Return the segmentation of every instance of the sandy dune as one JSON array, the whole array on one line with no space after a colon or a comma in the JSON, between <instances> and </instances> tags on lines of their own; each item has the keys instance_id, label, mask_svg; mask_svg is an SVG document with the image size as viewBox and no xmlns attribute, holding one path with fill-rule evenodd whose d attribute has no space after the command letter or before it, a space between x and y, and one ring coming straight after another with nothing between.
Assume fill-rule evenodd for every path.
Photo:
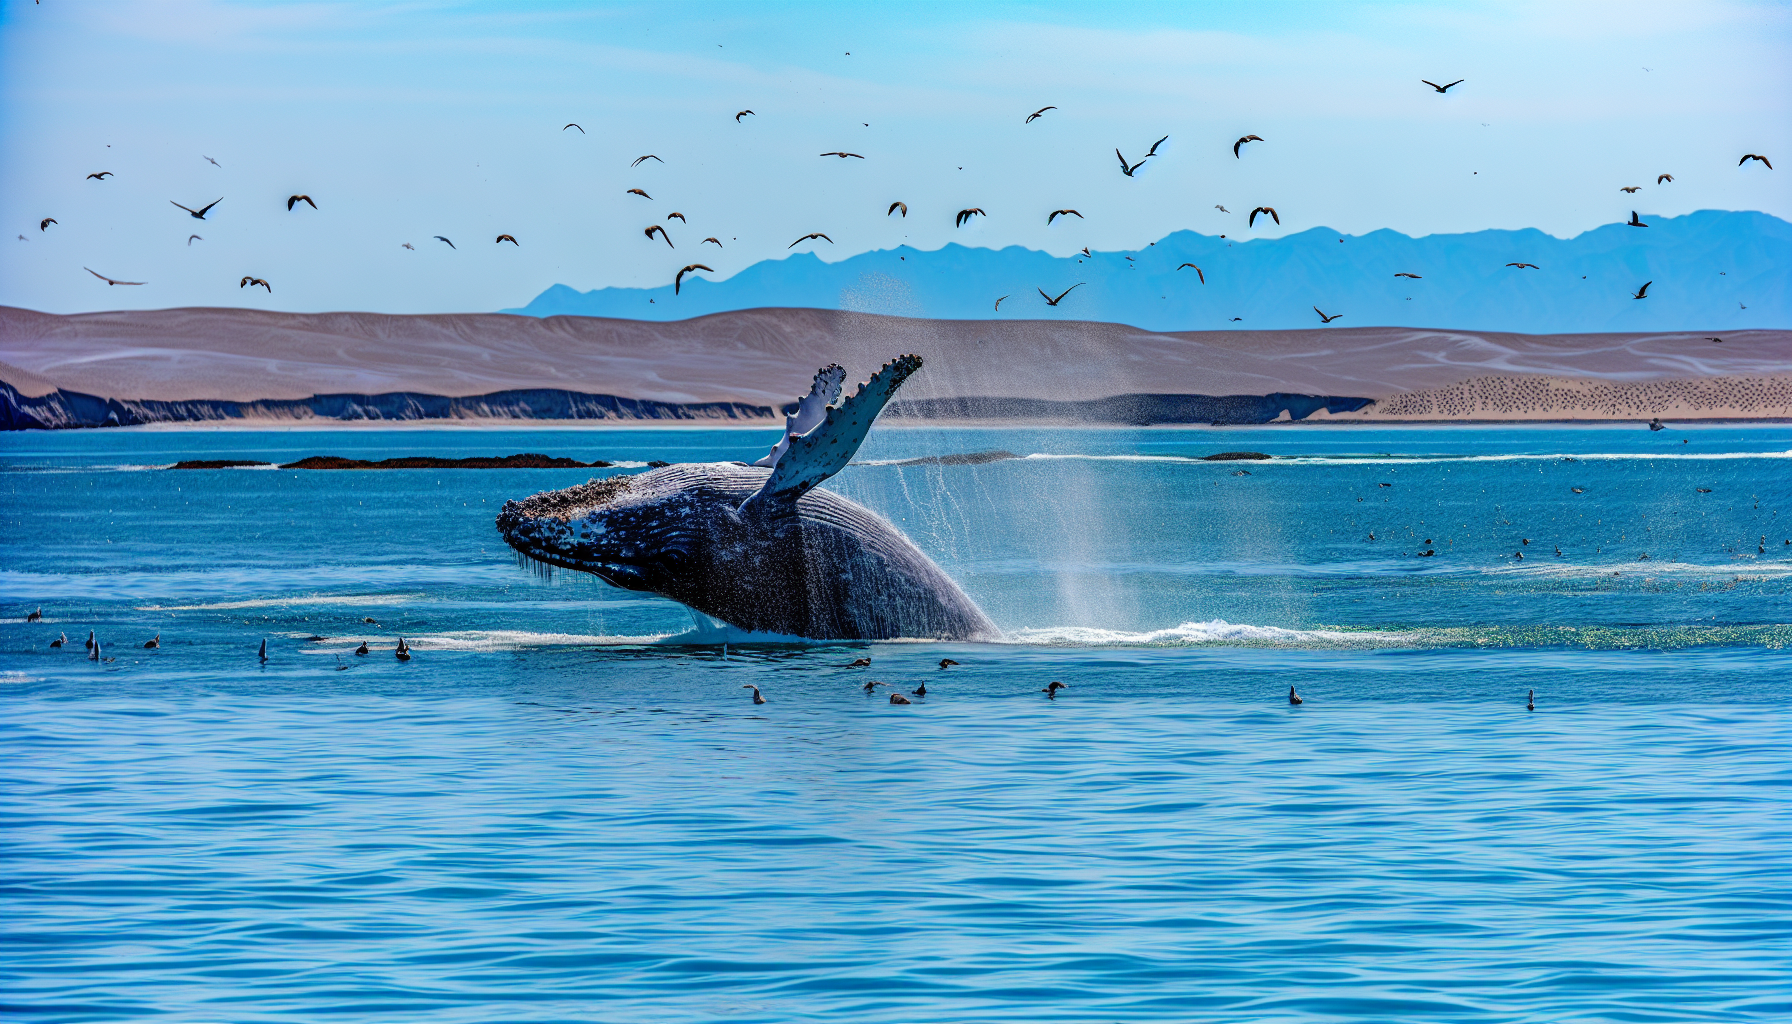
<instances>
[{"instance_id":1,"label":"sandy dune","mask_svg":"<svg viewBox=\"0 0 1792 1024\"><path fill-rule=\"evenodd\" d=\"M1281 392L1380 398L1450 387L1475 378L1533 375L1613 383L1792 375L1792 330L1725 333L1721 344L1695 334L1530 335L1396 328L1156 333L1103 323L937 321L809 309L758 309L665 323L574 317L533 318L499 314L403 316L358 313L294 314L211 308L54 315L0 306L0 377L28 396L57 387L101 396L134 399L296 399L322 393L411 391L458 397L511 388L555 388L669 402L735 401L766 405L793 400L819 365L839 360L859 379L896 353L920 352L929 363L905 388L904 398L1006 397L1081 400L1131 393L1224 395Z\"/></svg>"}]
</instances>

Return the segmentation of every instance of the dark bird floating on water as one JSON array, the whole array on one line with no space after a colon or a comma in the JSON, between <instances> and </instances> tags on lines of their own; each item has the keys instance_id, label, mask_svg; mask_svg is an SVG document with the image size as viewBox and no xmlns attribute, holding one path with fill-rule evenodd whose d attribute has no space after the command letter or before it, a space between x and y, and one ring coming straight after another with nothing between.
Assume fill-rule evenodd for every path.
<instances>
[{"instance_id":1,"label":"dark bird floating on water","mask_svg":"<svg viewBox=\"0 0 1792 1024\"><path fill-rule=\"evenodd\" d=\"M147 282L135 282L116 280L110 278L93 271L89 268L85 268L90 274L105 281L109 286L116 285L142 285Z\"/></svg>"},{"instance_id":2,"label":"dark bird floating on water","mask_svg":"<svg viewBox=\"0 0 1792 1024\"><path fill-rule=\"evenodd\" d=\"M1254 227L1254 223L1255 217L1259 214L1266 214L1272 217L1272 218L1279 227L1279 216L1274 208L1260 206L1251 211L1247 224L1248 227Z\"/></svg>"},{"instance_id":3,"label":"dark bird floating on water","mask_svg":"<svg viewBox=\"0 0 1792 1024\"><path fill-rule=\"evenodd\" d=\"M1295 687L1291 686L1289 692L1288 701L1290 705L1299 705L1304 703L1302 698L1296 692Z\"/></svg>"},{"instance_id":4,"label":"dark bird floating on water","mask_svg":"<svg viewBox=\"0 0 1792 1024\"><path fill-rule=\"evenodd\" d=\"M1073 209L1063 209L1052 212L1048 217L1048 226L1054 221L1057 216L1064 215L1072 215L1076 216L1080 219L1084 219L1080 212Z\"/></svg>"},{"instance_id":5,"label":"dark bird floating on water","mask_svg":"<svg viewBox=\"0 0 1792 1024\"><path fill-rule=\"evenodd\" d=\"M955 227L961 227L974 216L987 216L985 212L980 208L969 208L958 211L955 220Z\"/></svg>"},{"instance_id":6,"label":"dark bird floating on water","mask_svg":"<svg viewBox=\"0 0 1792 1024\"><path fill-rule=\"evenodd\" d=\"M42 620L41 606L27 614L26 619L26 623L38 622Z\"/></svg>"},{"instance_id":7,"label":"dark bird floating on water","mask_svg":"<svg viewBox=\"0 0 1792 1024\"><path fill-rule=\"evenodd\" d=\"M111 172L95 172L86 176L87 179L92 179L103 180L109 176L116 176Z\"/></svg>"},{"instance_id":8,"label":"dark bird floating on water","mask_svg":"<svg viewBox=\"0 0 1792 1024\"><path fill-rule=\"evenodd\" d=\"M395 651L395 655L398 660L407 661L411 659L411 654L409 646L402 636L400 637Z\"/></svg>"},{"instance_id":9,"label":"dark bird floating on water","mask_svg":"<svg viewBox=\"0 0 1792 1024\"><path fill-rule=\"evenodd\" d=\"M1527 699L1527 711L1534 711L1535 707L1534 700L1534 689L1528 690Z\"/></svg>"},{"instance_id":10,"label":"dark bird floating on water","mask_svg":"<svg viewBox=\"0 0 1792 1024\"><path fill-rule=\"evenodd\" d=\"M752 684L742 684L742 688L752 689L753 693L753 703L756 705L762 705L766 703L765 699L762 695L758 687Z\"/></svg>"},{"instance_id":11,"label":"dark bird floating on water","mask_svg":"<svg viewBox=\"0 0 1792 1024\"><path fill-rule=\"evenodd\" d=\"M59 222L53 218L47 217L40 220L40 232L45 231L50 224L59 224Z\"/></svg>"},{"instance_id":12,"label":"dark bird floating on water","mask_svg":"<svg viewBox=\"0 0 1792 1024\"><path fill-rule=\"evenodd\" d=\"M714 243L720 248L725 248L718 238L712 236L704 239L698 244Z\"/></svg>"},{"instance_id":13,"label":"dark bird floating on water","mask_svg":"<svg viewBox=\"0 0 1792 1024\"><path fill-rule=\"evenodd\" d=\"M192 240L204 240L203 237L196 234L190 234L186 244L190 247Z\"/></svg>"},{"instance_id":14,"label":"dark bird floating on water","mask_svg":"<svg viewBox=\"0 0 1792 1024\"><path fill-rule=\"evenodd\" d=\"M1197 274L1202 284L1205 284L1204 273L1200 267L1192 263L1185 262L1177 268L1178 273L1181 269L1188 268L1192 268L1197 270Z\"/></svg>"},{"instance_id":15,"label":"dark bird floating on water","mask_svg":"<svg viewBox=\"0 0 1792 1024\"><path fill-rule=\"evenodd\" d=\"M1645 228L1650 225L1639 221L1637 212L1633 210L1627 226L1643 227Z\"/></svg>"},{"instance_id":16,"label":"dark bird floating on water","mask_svg":"<svg viewBox=\"0 0 1792 1024\"><path fill-rule=\"evenodd\" d=\"M741 122L741 118L749 115L756 116L755 112L749 109L738 111L734 118L739 123Z\"/></svg>"},{"instance_id":17,"label":"dark bird floating on water","mask_svg":"<svg viewBox=\"0 0 1792 1024\"><path fill-rule=\"evenodd\" d=\"M893 692L889 694L889 703L893 705L911 705L914 703L908 697L899 692Z\"/></svg>"},{"instance_id":18,"label":"dark bird floating on water","mask_svg":"<svg viewBox=\"0 0 1792 1024\"><path fill-rule=\"evenodd\" d=\"M823 233L815 232L802 237L790 244L787 248L792 248L797 244L818 238L826 241L830 244L834 244L831 238Z\"/></svg>"},{"instance_id":19,"label":"dark bird floating on water","mask_svg":"<svg viewBox=\"0 0 1792 1024\"><path fill-rule=\"evenodd\" d=\"M843 151L832 151L819 154L821 156L834 156L842 159L849 158L865 159L862 155Z\"/></svg>"},{"instance_id":20,"label":"dark bird floating on water","mask_svg":"<svg viewBox=\"0 0 1792 1024\"><path fill-rule=\"evenodd\" d=\"M268 659L266 644L266 640L264 638L260 644L258 655L259 661L265 663Z\"/></svg>"},{"instance_id":21,"label":"dark bird floating on water","mask_svg":"<svg viewBox=\"0 0 1792 1024\"><path fill-rule=\"evenodd\" d=\"M514 236L507 233L497 235L493 244L497 244L508 241L514 245L518 245L517 241Z\"/></svg>"},{"instance_id":22,"label":"dark bird floating on water","mask_svg":"<svg viewBox=\"0 0 1792 1024\"><path fill-rule=\"evenodd\" d=\"M681 212L674 211L666 218L668 221L674 217L678 219L683 223L689 223Z\"/></svg>"},{"instance_id":23,"label":"dark bird floating on water","mask_svg":"<svg viewBox=\"0 0 1792 1024\"><path fill-rule=\"evenodd\" d=\"M1661 423L1659 417L1655 417L1649 422L1648 426L1651 431L1660 431L1665 429L1665 425Z\"/></svg>"},{"instance_id":24,"label":"dark bird floating on water","mask_svg":"<svg viewBox=\"0 0 1792 1024\"><path fill-rule=\"evenodd\" d=\"M1636 300L1640 300L1646 298L1646 292L1652 281L1644 283L1631 297Z\"/></svg>"},{"instance_id":25,"label":"dark bird floating on water","mask_svg":"<svg viewBox=\"0 0 1792 1024\"><path fill-rule=\"evenodd\" d=\"M250 276L244 276L239 283L239 289L251 286L263 286L271 296L271 287L266 280Z\"/></svg>"},{"instance_id":26,"label":"dark bird floating on water","mask_svg":"<svg viewBox=\"0 0 1792 1024\"><path fill-rule=\"evenodd\" d=\"M86 649L91 650L97 645L96 634L94 631L90 630L90 635L84 645Z\"/></svg>"},{"instance_id":27,"label":"dark bird floating on water","mask_svg":"<svg viewBox=\"0 0 1792 1024\"><path fill-rule=\"evenodd\" d=\"M144 649L159 649L159 632L156 636L142 645Z\"/></svg>"},{"instance_id":28,"label":"dark bird floating on water","mask_svg":"<svg viewBox=\"0 0 1792 1024\"><path fill-rule=\"evenodd\" d=\"M1523 269L1525 268L1536 269L1541 269L1538 265L1527 263L1514 262L1504 265L1507 267Z\"/></svg>"},{"instance_id":29,"label":"dark bird floating on water","mask_svg":"<svg viewBox=\"0 0 1792 1024\"><path fill-rule=\"evenodd\" d=\"M567 123L562 130L563 132L568 129L576 128L583 134L585 134L585 130L581 126L576 123Z\"/></svg>"},{"instance_id":30,"label":"dark bird floating on water","mask_svg":"<svg viewBox=\"0 0 1792 1024\"><path fill-rule=\"evenodd\" d=\"M914 696L925 698L927 694L925 682L922 682L913 693Z\"/></svg>"},{"instance_id":31,"label":"dark bird floating on water","mask_svg":"<svg viewBox=\"0 0 1792 1024\"><path fill-rule=\"evenodd\" d=\"M67 642L67 638L65 633L62 633L57 640L52 641L49 646L53 648L62 648Z\"/></svg>"},{"instance_id":32,"label":"dark bird floating on water","mask_svg":"<svg viewBox=\"0 0 1792 1024\"><path fill-rule=\"evenodd\" d=\"M662 226L656 224L644 229L644 234L650 241L656 232L657 232L670 248L675 248L668 235Z\"/></svg>"},{"instance_id":33,"label":"dark bird floating on water","mask_svg":"<svg viewBox=\"0 0 1792 1024\"><path fill-rule=\"evenodd\" d=\"M1056 692L1060 689L1067 688L1066 684L1056 681L1052 681L1046 688L1042 688L1041 692L1047 693L1049 699L1055 699Z\"/></svg>"},{"instance_id":34,"label":"dark bird floating on water","mask_svg":"<svg viewBox=\"0 0 1792 1024\"><path fill-rule=\"evenodd\" d=\"M896 201L891 204L886 214L888 216L895 213L899 210L905 219L908 211L907 203L900 201Z\"/></svg>"},{"instance_id":35,"label":"dark bird floating on water","mask_svg":"<svg viewBox=\"0 0 1792 1024\"><path fill-rule=\"evenodd\" d=\"M1009 295L1005 295L994 301L994 310L999 312L1000 302L1005 300Z\"/></svg>"},{"instance_id":36,"label":"dark bird floating on water","mask_svg":"<svg viewBox=\"0 0 1792 1024\"><path fill-rule=\"evenodd\" d=\"M952 666L956 666L960 664L954 660L947 658L942 658L939 664L939 668L944 669Z\"/></svg>"},{"instance_id":37,"label":"dark bird floating on water","mask_svg":"<svg viewBox=\"0 0 1792 1024\"><path fill-rule=\"evenodd\" d=\"M1620 191L1627 193L1634 193L1640 190L1640 186L1629 186L1627 187L1621 187Z\"/></svg>"},{"instance_id":38,"label":"dark bird floating on water","mask_svg":"<svg viewBox=\"0 0 1792 1024\"><path fill-rule=\"evenodd\" d=\"M1749 160L1755 160L1764 164L1771 170L1772 166L1768 159L1764 156L1756 154L1745 154L1738 163L1739 167Z\"/></svg>"},{"instance_id":39,"label":"dark bird floating on water","mask_svg":"<svg viewBox=\"0 0 1792 1024\"><path fill-rule=\"evenodd\" d=\"M302 201L308 204L315 210L317 209L316 204L309 195L299 194L290 196L286 203L287 210L290 212L296 204Z\"/></svg>"},{"instance_id":40,"label":"dark bird floating on water","mask_svg":"<svg viewBox=\"0 0 1792 1024\"><path fill-rule=\"evenodd\" d=\"M1438 85L1428 80L1420 80L1425 84L1431 86L1437 93L1441 94L1445 93L1454 86L1460 84L1466 80L1458 80L1445 85Z\"/></svg>"},{"instance_id":41,"label":"dark bird floating on water","mask_svg":"<svg viewBox=\"0 0 1792 1024\"><path fill-rule=\"evenodd\" d=\"M864 657L855 660L845 667L868 667L871 663L871 659L868 657Z\"/></svg>"},{"instance_id":42,"label":"dark bird floating on water","mask_svg":"<svg viewBox=\"0 0 1792 1024\"><path fill-rule=\"evenodd\" d=\"M1234 150L1235 158L1239 158L1241 145L1251 141L1265 141L1260 137L1252 134L1243 137L1237 140L1234 145Z\"/></svg>"},{"instance_id":43,"label":"dark bird floating on water","mask_svg":"<svg viewBox=\"0 0 1792 1024\"><path fill-rule=\"evenodd\" d=\"M656 155L650 154L636 158L629 166L634 167L647 160L651 159L663 163L665 162Z\"/></svg>"},{"instance_id":44,"label":"dark bird floating on water","mask_svg":"<svg viewBox=\"0 0 1792 1024\"><path fill-rule=\"evenodd\" d=\"M358 656L366 656L370 654L370 648L364 639L354 651L354 654Z\"/></svg>"},{"instance_id":45,"label":"dark bird floating on water","mask_svg":"<svg viewBox=\"0 0 1792 1024\"><path fill-rule=\"evenodd\" d=\"M458 249L449 239L444 236L436 235L434 238L447 244L450 245L451 249Z\"/></svg>"},{"instance_id":46,"label":"dark bird floating on water","mask_svg":"<svg viewBox=\"0 0 1792 1024\"><path fill-rule=\"evenodd\" d=\"M1671 183L1674 179L1671 174L1660 174L1657 181L1658 185L1665 182Z\"/></svg>"},{"instance_id":47,"label":"dark bird floating on water","mask_svg":"<svg viewBox=\"0 0 1792 1024\"><path fill-rule=\"evenodd\" d=\"M701 264L693 264L684 267L678 273L675 278L675 295L679 294L681 289L682 277L688 274L699 270L709 272L714 272L713 269Z\"/></svg>"},{"instance_id":48,"label":"dark bird floating on water","mask_svg":"<svg viewBox=\"0 0 1792 1024\"><path fill-rule=\"evenodd\" d=\"M1328 323L1342 316L1342 314L1327 315L1317 308L1319 307L1313 306L1314 310L1321 318L1323 323Z\"/></svg>"},{"instance_id":49,"label":"dark bird floating on water","mask_svg":"<svg viewBox=\"0 0 1792 1024\"><path fill-rule=\"evenodd\" d=\"M207 212L221 201L222 197L218 199L198 210L194 210L176 202L169 201L174 205L186 211L195 219L204 219Z\"/></svg>"},{"instance_id":50,"label":"dark bird floating on water","mask_svg":"<svg viewBox=\"0 0 1792 1024\"><path fill-rule=\"evenodd\" d=\"M1045 293L1042 288L1037 290L1046 301L1048 305L1054 307L1059 304L1066 295L1076 287L1082 286L1083 282L1079 282L1071 286L1054 298Z\"/></svg>"},{"instance_id":51,"label":"dark bird floating on water","mask_svg":"<svg viewBox=\"0 0 1792 1024\"><path fill-rule=\"evenodd\" d=\"M877 686L888 685L878 681L868 681L863 687L864 692L869 695L872 694Z\"/></svg>"},{"instance_id":52,"label":"dark bird floating on water","mask_svg":"<svg viewBox=\"0 0 1792 1024\"><path fill-rule=\"evenodd\" d=\"M1058 108L1054 106L1047 106L1039 109L1026 117L1023 123L1029 124L1034 120L1038 119L1047 111Z\"/></svg>"},{"instance_id":53,"label":"dark bird floating on water","mask_svg":"<svg viewBox=\"0 0 1792 1024\"><path fill-rule=\"evenodd\" d=\"M1404 272L1397 272L1392 276L1409 278L1417 280L1418 279L1422 279L1420 275Z\"/></svg>"}]
</instances>

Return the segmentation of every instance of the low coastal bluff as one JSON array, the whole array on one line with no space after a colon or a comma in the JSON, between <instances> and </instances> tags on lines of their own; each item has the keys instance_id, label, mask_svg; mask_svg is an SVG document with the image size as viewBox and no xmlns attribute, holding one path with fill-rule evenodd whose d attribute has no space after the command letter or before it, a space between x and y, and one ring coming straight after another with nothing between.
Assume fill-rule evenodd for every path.
<instances>
[{"instance_id":1,"label":"low coastal bluff","mask_svg":"<svg viewBox=\"0 0 1792 1024\"><path fill-rule=\"evenodd\" d=\"M145 400L102 397L61 389L36 397L22 394L10 384L0 381L0 430L49 429L224 421L472 421L538 420L754 423L775 422L783 413L771 407L734 402L672 403L549 389L518 389L467 397L449 397L411 392L317 395L302 399L239 402L220 400Z\"/></svg>"}]
</instances>

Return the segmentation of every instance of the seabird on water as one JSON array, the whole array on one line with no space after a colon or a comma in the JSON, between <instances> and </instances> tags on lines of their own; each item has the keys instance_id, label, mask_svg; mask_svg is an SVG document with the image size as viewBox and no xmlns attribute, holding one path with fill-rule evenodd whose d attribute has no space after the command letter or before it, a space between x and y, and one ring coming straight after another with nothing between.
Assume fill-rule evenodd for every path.
<instances>
[{"instance_id":1,"label":"seabird on water","mask_svg":"<svg viewBox=\"0 0 1792 1024\"><path fill-rule=\"evenodd\" d=\"M59 648L63 646L67 643L67 638L65 632L59 636L59 638L51 642L50 647L55 648Z\"/></svg>"},{"instance_id":2,"label":"seabird on water","mask_svg":"<svg viewBox=\"0 0 1792 1024\"><path fill-rule=\"evenodd\" d=\"M266 642L265 638L261 641L258 655L259 661L265 663L268 659L266 647Z\"/></svg>"},{"instance_id":3,"label":"seabird on water","mask_svg":"<svg viewBox=\"0 0 1792 1024\"><path fill-rule=\"evenodd\" d=\"M893 705L910 705L914 702L899 692L893 692L889 694L889 703Z\"/></svg>"},{"instance_id":4,"label":"seabird on water","mask_svg":"<svg viewBox=\"0 0 1792 1024\"><path fill-rule=\"evenodd\" d=\"M1527 711L1535 711L1534 700L1534 689L1528 691L1527 702Z\"/></svg>"},{"instance_id":5,"label":"seabird on water","mask_svg":"<svg viewBox=\"0 0 1792 1024\"><path fill-rule=\"evenodd\" d=\"M961 664L956 661L948 658L942 658L939 663L939 669L945 669L951 666L955 666Z\"/></svg>"},{"instance_id":6,"label":"seabird on water","mask_svg":"<svg viewBox=\"0 0 1792 1024\"><path fill-rule=\"evenodd\" d=\"M919 697L926 698L926 687L925 682L922 682L914 692L914 695Z\"/></svg>"},{"instance_id":7,"label":"seabird on water","mask_svg":"<svg viewBox=\"0 0 1792 1024\"><path fill-rule=\"evenodd\" d=\"M159 632L155 637L143 644L143 649L159 649Z\"/></svg>"},{"instance_id":8,"label":"seabird on water","mask_svg":"<svg viewBox=\"0 0 1792 1024\"><path fill-rule=\"evenodd\" d=\"M410 650L404 639L400 636L395 652L396 658L401 661L407 661L411 659L411 655Z\"/></svg>"},{"instance_id":9,"label":"seabird on water","mask_svg":"<svg viewBox=\"0 0 1792 1024\"><path fill-rule=\"evenodd\" d=\"M363 640L354 652L358 656L365 656L369 654L370 650L367 642Z\"/></svg>"},{"instance_id":10,"label":"seabird on water","mask_svg":"<svg viewBox=\"0 0 1792 1024\"><path fill-rule=\"evenodd\" d=\"M1052 681L1046 688L1042 688L1041 692L1047 693L1049 699L1055 699L1056 692L1060 689L1067 688L1066 684L1056 681Z\"/></svg>"},{"instance_id":11,"label":"seabird on water","mask_svg":"<svg viewBox=\"0 0 1792 1024\"><path fill-rule=\"evenodd\" d=\"M866 683L863 688L866 693L870 694L874 692L874 688L880 685L887 685L874 680Z\"/></svg>"},{"instance_id":12,"label":"seabird on water","mask_svg":"<svg viewBox=\"0 0 1792 1024\"><path fill-rule=\"evenodd\" d=\"M90 634L88 639L84 645L86 649L90 650L96 646L96 637L94 632L90 629Z\"/></svg>"},{"instance_id":13,"label":"seabird on water","mask_svg":"<svg viewBox=\"0 0 1792 1024\"><path fill-rule=\"evenodd\" d=\"M1290 705L1300 705L1304 703L1303 699L1297 694L1295 687L1291 685L1289 690L1288 701Z\"/></svg>"},{"instance_id":14,"label":"seabird on water","mask_svg":"<svg viewBox=\"0 0 1792 1024\"><path fill-rule=\"evenodd\" d=\"M747 688L753 690L753 703L756 705L763 705L767 702L756 685L752 684L742 684L742 688Z\"/></svg>"},{"instance_id":15,"label":"seabird on water","mask_svg":"<svg viewBox=\"0 0 1792 1024\"><path fill-rule=\"evenodd\" d=\"M29 613L26 618L26 623L41 621L42 617L41 606L39 608Z\"/></svg>"}]
</instances>

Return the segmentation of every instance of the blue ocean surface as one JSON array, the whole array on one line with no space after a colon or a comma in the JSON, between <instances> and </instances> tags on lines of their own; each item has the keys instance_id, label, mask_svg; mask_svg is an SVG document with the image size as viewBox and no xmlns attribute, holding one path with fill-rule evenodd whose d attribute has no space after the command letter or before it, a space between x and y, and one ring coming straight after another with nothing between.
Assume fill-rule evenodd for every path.
<instances>
[{"instance_id":1,"label":"blue ocean surface","mask_svg":"<svg viewBox=\"0 0 1792 1024\"><path fill-rule=\"evenodd\" d=\"M11 1020L244 1022L1319 1021L1650 1022L1786 1020L1792 1013L1792 426L1095 429L880 428L830 487L886 515L953 576L1007 633L1004 643L717 644L681 606L569 572L542 577L515 562L491 523L503 501L647 463L756 458L776 431L571 429L98 430L0 435L0 950L0 1003ZM180 459L503 455L527 451L621 464L613 470L167 470ZM1021 456L977 465L902 462L995 449ZM928 695L894 707L872 681ZM1244 449L1271 461L1198 462Z\"/></svg>"}]
</instances>

